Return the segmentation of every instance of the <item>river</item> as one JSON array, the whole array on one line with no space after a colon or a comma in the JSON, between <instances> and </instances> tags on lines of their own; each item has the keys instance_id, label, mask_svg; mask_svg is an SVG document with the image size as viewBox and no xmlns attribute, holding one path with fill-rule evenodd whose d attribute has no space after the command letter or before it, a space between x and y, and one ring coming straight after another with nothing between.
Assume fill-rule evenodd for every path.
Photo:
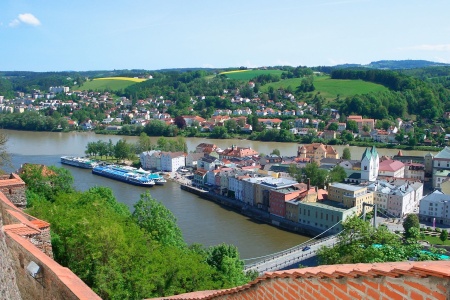
<instances>
[{"instance_id":1,"label":"river","mask_svg":"<svg viewBox=\"0 0 450 300\"><path fill-rule=\"evenodd\" d=\"M24 163L36 163L64 167L71 171L74 178L74 185L79 190L86 190L94 186L106 186L112 189L117 200L125 204L133 211L133 204L138 201L141 194L148 190L154 198L160 201L173 212L183 233L185 241L189 244L198 243L206 246L215 245L223 242L236 245L242 258L258 257L289 248L306 241L307 237L284 231L271 226L253 221L218 205L181 190L178 184L169 181L165 186L155 186L151 188L136 187L124 183L93 175L90 171L60 164L60 156L65 155L83 156L87 143L99 140L107 141L111 139L114 144L121 138L133 143L137 141L138 137L127 137L111 135L97 135L91 132L72 132L68 133L34 132L1 130L8 135L7 151L12 154L12 168L6 171L16 170ZM298 144L292 143L263 142L243 140L218 140L198 138L186 138L188 150L192 150L201 142L214 143L223 150L233 144L239 146L251 147L257 151L267 154L278 148L282 155L296 155ZM353 159L359 159L365 148L355 147L350 147ZM389 149L379 149L380 155L395 155L399 150ZM403 151L405 155L423 155L427 153L423 151ZM336 146L341 155L345 146ZM157 138L152 138L152 142L156 143Z\"/></svg>"}]
</instances>

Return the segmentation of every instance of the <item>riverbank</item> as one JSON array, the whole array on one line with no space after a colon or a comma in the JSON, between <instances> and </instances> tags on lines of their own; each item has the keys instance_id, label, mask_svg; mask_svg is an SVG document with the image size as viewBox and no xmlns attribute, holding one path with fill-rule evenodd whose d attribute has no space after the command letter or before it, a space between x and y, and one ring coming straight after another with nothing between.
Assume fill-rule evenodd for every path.
<instances>
[{"instance_id":1,"label":"riverbank","mask_svg":"<svg viewBox=\"0 0 450 300\"><path fill-rule=\"evenodd\" d=\"M192 193L202 198L213 202L229 209L233 210L233 211L250 218L255 221L264 223L278 228L310 237L315 237L323 232L315 228L303 224L297 223L261 210L255 207L249 205L241 201L236 200L205 190L177 181L179 183L182 190ZM329 235L325 233L323 236Z\"/></svg>"}]
</instances>

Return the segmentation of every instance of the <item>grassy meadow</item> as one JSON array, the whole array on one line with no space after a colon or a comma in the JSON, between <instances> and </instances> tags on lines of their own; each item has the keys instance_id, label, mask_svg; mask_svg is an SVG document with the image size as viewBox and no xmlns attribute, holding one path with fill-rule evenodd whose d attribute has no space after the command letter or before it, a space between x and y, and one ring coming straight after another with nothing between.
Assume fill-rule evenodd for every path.
<instances>
[{"instance_id":1,"label":"grassy meadow","mask_svg":"<svg viewBox=\"0 0 450 300\"><path fill-rule=\"evenodd\" d=\"M385 91L389 89L381 85L360 80L346 80L332 79L328 76L321 76L317 77L314 77L314 82L315 90L313 94L320 92L320 94L328 100L334 100L339 94L340 98L344 98L358 94L365 94L371 92ZM302 78L293 78L267 84L261 87L262 91L267 91L270 85L275 89L291 86L294 91L300 85Z\"/></svg>"},{"instance_id":2,"label":"grassy meadow","mask_svg":"<svg viewBox=\"0 0 450 300\"><path fill-rule=\"evenodd\" d=\"M228 78L238 80L250 80L260 75L267 74L272 74L276 75L281 76L281 75L283 71L279 70L237 70L233 71L229 71L220 73L220 75L226 75Z\"/></svg>"},{"instance_id":3,"label":"grassy meadow","mask_svg":"<svg viewBox=\"0 0 450 300\"><path fill-rule=\"evenodd\" d=\"M85 82L82 86L78 88L73 88L76 90L104 90L106 89L114 91L125 89L129 86L147 80L139 78L121 77L105 77L103 78L97 78L90 81Z\"/></svg>"}]
</instances>

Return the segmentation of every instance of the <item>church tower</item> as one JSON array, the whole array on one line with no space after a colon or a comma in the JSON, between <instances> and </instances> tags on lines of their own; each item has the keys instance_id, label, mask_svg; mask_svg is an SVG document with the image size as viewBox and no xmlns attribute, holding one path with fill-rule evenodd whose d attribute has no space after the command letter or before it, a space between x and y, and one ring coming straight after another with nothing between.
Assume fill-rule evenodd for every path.
<instances>
[{"instance_id":1,"label":"church tower","mask_svg":"<svg viewBox=\"0 0 450 300\"><path fill-rule=\"evenodd\" d=\"M378 152L377 152L375 147L374 146L371 148L366 148L362 156L361 163L361 179L367 181L375 181L378 176L379 170L379 157Z\"/></svg>"}]
</instances>

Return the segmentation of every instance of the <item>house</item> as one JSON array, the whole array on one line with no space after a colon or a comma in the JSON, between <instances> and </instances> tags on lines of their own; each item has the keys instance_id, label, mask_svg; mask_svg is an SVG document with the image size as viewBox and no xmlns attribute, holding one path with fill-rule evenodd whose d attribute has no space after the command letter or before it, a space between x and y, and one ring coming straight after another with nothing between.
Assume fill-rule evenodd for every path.
<instances>
[{"instance_id":1,"label":"house","mask_svg":"<svg viewBox=\"0 0 450 300\"><path fill-rule=\"evenodd\" d=\"M404 178L405 176L405 166L402 162L390 159L384 159L386 160L382 160L379 164L379 173L378 171L379 176L387 176L399 178Z\"/></svg>"},{"instance_id":2,"label":"house","mask_svg":"<svg viewBox=\"0 0 450 300\"><path fill-rule=\"evenodd\" d=\"M351 120L356 122L358 127L358 131L361 132L362 132L364 127L368 127L366 128L370 131L374 129L375 125L375 120L373 119L365 119L358 115L347 116L347 121L349 121Z\"/></svg>"},{"instance_id":3,"label":"house","mask_svg":"<svg viewBox=\"0 0 450 300\"><path fill-rule=\"evenodd\" d=\"M186 165L187 167L191 167L196 168L198 164L198 160L202 158L205 154L206 153L200 152L191 152L187 154L186 159Z\"/></svg>"},{"instance_id":4,"label":"house","mask_svg":"<svg viewBox=\"0 0 450 300\"><path fill-rule=\"evenodd\" d=\"M177 170L181 167L184 167L186 163L186 157L185 153L181 152L161 152L161 170L164 171L172 172Z\"/></svg>"},{"instance_id":5,"label":"house","mask_svg":"<svg viewBox=\"0 0 450 300\"><path fill-rule=\"evenodd\" d=\"M263 119L259 118L258 121L258 123L265 125L267 129L278 128L282 121L282 120L277 118L273 119Z\"/></svg>"},{"instance_id":6,"label":"house","mask_svg":"<svg viewBox=\"0 0 450 300\"><path fill-rule=\"evenodd\" d=\"M234 145L231 146L233 147L225 149L224 151L220 153L219 158L221 159L225 158L230 159L234 158L241 159L258 155L258 152L250 148L244 147L238 147Z\"/></svg>"},{"instance_id":7,"label":"house","mask_svg":"<svg viewBox=\"0 0 450 300\"><path fill-rule=\"evenodd\" d=\"M320 164L320 160L324 158L333 158L337 159L339 158L339 154L338 153L333 147L329 145L325 145L321 143L314 143L305 145L298 147L297 156L297 157L302 158L309 158L314 161Z\"/></svg>"}]
</instances>

